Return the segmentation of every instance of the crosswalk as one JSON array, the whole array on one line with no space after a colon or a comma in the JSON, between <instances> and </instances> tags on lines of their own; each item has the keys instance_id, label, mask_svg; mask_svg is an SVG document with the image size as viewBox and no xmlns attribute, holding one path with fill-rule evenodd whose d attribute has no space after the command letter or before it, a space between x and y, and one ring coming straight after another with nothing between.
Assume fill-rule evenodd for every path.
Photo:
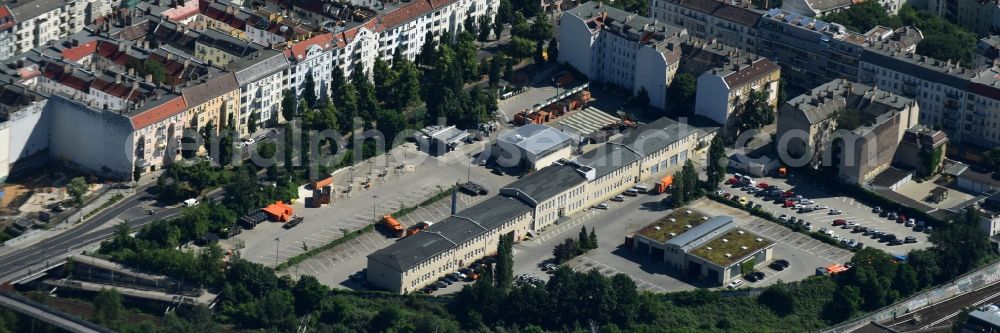
<instances>
[{"instance_id":1,"label":"crosswalk","mask_svg":"<svg viewBox=\"0 0 1000 333\"><path fill-rule=\"evenodd\" d=\"M588 135L601 128L609 124L613 124L619 120L615 117L593 107L587 107L587 108L577 111L555 121L551 125L557 128L565 131L570 130L582 136Z\"/></svg>"}]
</instances>

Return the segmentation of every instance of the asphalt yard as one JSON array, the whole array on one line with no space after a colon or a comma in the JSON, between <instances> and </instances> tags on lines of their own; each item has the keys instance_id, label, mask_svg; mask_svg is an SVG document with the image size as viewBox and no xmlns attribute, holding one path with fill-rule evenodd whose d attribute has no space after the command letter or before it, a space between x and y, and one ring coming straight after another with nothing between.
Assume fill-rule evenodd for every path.
<instances>
[{"instance_id":1,"label":"asphalt yard","mask_svg":"<svg viewBox=\"0 0 1000 333\"><path fill-rule=\"evenodd\" d=\"M303 275L312 275L327 286L339 288L361 289L362 286L349 280L349 276L366 267L368 255L393 243L399 239L391 236L380 227L374 232L365 233L352 240L319 254L285 270L289 274L296 278ZM436 222L450 216L451 197L440 200L430 205L419 207L411 213L396 218L407 227L423 221ZM490 196L470 196L459 192L457 206L458 210L471 206L488 198Z\"/></svg>"}]
</instances>

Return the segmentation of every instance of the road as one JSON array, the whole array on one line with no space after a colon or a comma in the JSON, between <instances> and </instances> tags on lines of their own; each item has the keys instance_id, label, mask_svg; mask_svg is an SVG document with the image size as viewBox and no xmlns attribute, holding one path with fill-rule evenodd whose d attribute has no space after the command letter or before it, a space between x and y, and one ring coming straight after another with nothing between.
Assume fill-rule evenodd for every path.
<instances>
[{"instance_id":1,"label":"road","mask_svg":"<svg viewBox=\"0 0 1000 333\"><path fill-rule=\"evenodd\" d=\"M128 225L134 229L139 228L155 220L173 217L180 212L181 207L173 207L161 209L152 215L136 214L136 210L142 210L143 205L148 203L150 185L135 189L137 194L129 196L78 225L56 235L40 241L28 247L12 251L0 256L0 281L9 281L16 280L51 265L59 262L69 255L95 244L111 236L114 228L101 228L107 223L125 216L138 216L132 219L128 219ZM211 198L220 199L223 191L218 190L209 194Z\"/></svg>"}]
</instances>

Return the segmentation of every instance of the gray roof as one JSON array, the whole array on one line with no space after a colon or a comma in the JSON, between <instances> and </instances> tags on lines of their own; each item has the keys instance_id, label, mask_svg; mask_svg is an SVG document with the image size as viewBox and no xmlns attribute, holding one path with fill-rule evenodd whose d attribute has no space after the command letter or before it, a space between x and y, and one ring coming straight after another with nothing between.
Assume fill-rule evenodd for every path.
<instances>
[{"instance_id":1,"label":"gray roof","mask_svg":"<svg viewBox=\"0 0 1000 333\"><path fill-rule=\"evenodd\" d=\"M571 143L572 139L566 134L547 125L535 124L528 124L516 128L500 135L496 141L512 144L528 152L537 156L548 151L560 149Z\"/></svg>"},{"instance_id":2,"label":"gray roof","mask_svg":"<svg viewBox=\"0 0 1000 333\"><path fill-rule=\"evenodd\" d=\"M522 178L500 189L502 195L512 195L519 192L526 196L532 200L528 204L533 207L540 203L581 184L587 182L587 179L583 172L577 170L580 166L575 163L570 162L567 164L554 164L541 169Z\"/></svg>"},{"instance_id":3,"label":"gray roof","mask_svg":"<svg viewBox=\"0 0 1000 333\"><path fill-rule=\"evenodd\" d=\"M183 89L182 94L186 103L190 107L200 105L212 99L234 90L239 89L239 85L236 80L234 75L230 73L227 73L217 76L203 83Z\"/></svg>"},{"instance_id":4,"label":"gray roof","mask_svg":"<svg viewBox=\"0 0 1000 333\"><path fill-rule=\"evenodd\" d=\"M6 4L15 18L16 22L23 22L61 7L67 1L63 0L21 0L23 1L11 3L10 1L5 1Z\"/></svg>"},{"instance_id":5,"label":"gray roof","mask_svg":"<svg viewBox=\"0 0 1000 333\"><path fill-rule=\"evenodd\" d=\"M264 49L262 45L257 44L239 39L230 35L214 29L205 29L198 38L197 42L222 51L232 55L238 58L244 58L259 50Z\"/></svg>"},{"instance_id":6,"label":"gray roof","mask_svg":"<svg viewBox=\"0 0 1000 333\"><path fill-rule=\"evenodd\" d=\"M717 216L711 218L704 223L694 227L683 233L667 241L667 244L681 248L685 253L716 237L736 227L732 217L726 216Z\"/></svg>"},{"instance_id":7,"label":"gray roof","mask_svg":"<svg viewBox=\"0 0 1000 333\"><path fill-rule=\"evenodd\" d=\"M853 0L806 0L810 7L818 11L824 12L836 9L848 7L853 4Z\"/></svg>"},{"instance_id":8,"label":"gray roof","mask_svg":"<svg viewBox=\"0 0 1000 333\"><path fill-rule=\"evenodd\" d=\"M621 144L625 145L635 152L643 156L648 155L665 148L683 138L691 134L695 128L685 123L680 123L671 119L666 117L662 117L650 123L641 126L625 134L621 140Z\"/></svg>"},{"instance_id":9,"label":"gray roof","mask_svg":"<svg viewBox=\"0 0 1000 333\"><path fill-rule=\"evenodd\" d=\"M288 65L288 61L282 52L269 49L265 49L257 52L254 56L235 61L229 64L229 67L235 70L235 76L237 81L241 86L261 79L277 72L283 71Z\"/></svg>"},{"instance_id":10,"label":"gray roof","mask_svg":"<svg viewBox=\"0 0 1000 333\"><path fill-rule=\"evenodd\" d=\"M638 154L629 147L621 144L619 138L593 150L586 152L575 159L576 162L590 167L594 169L598 178L608 174L640 159L642 156Z\"/></svg>"},{"instance_id":11,"label":"gray roof","mask_svg":"<svg viewBox=\"0 0 1000 333\"><path fill-rule=\"evenodd\" d=\"M860 60L884 68L914 76L928 81L943 84L961 90L965 90L970 80L976 73L958 65L958 63L952 63L910 53L899 52L897 48L879 44L875 47L866 47L862 53Z\"/></svg>"},{"instance_id":12,"label":"gray roof","mask_svg":"<svg viewBox=\"0 0 1000 333\"><path fill-rule=\"evenodd\" d=\"M588 1L566 11L563 13L578 17L584 21L600 16L606 15L607 19L603 20L603 29L633 41L639 41L635 38L642 39L644 44L658 44L674 36L685 35L687 31L682 27L624 11L620 9L605 5L598 1Z\"/></svg>"},{"instance_id":13,"label":"gray roof","mask_svg":"<svg viewBox=\"0 0 1000 333\"><path fill-rule=\"evenodd\" d=\"M1000 307L995 304L988 304L977 310L969 313L969 316L985 323L991 325L995 327L1000 327Z\"/></svg>"},{"instance_id":14,"label":"gray roof","mask_svg":"<svg viewBox=\"0 0 1000 333\"><path fill-rule=\"evenodd\" d=\"M911 173L894 167L890 167L885 170L874 177L869 183L874 186L885 187L890 187L896 184L908 176Z\"/></svg>"},{"instance_id":15,"label":"gray roof","mask_svg":"<svg viewBox=\"0 0 1000 333\"><path fill-rule=\"evenodd\" d=\"M453 248L498 227L504 223L523 215L530 213L533 209L517 199L500 196L495 196L459 212L455 215L447 218L414 235L402 239L369 255L367 259L382 263L402 272L430 258Z\"/></svg>"}]
</instances>

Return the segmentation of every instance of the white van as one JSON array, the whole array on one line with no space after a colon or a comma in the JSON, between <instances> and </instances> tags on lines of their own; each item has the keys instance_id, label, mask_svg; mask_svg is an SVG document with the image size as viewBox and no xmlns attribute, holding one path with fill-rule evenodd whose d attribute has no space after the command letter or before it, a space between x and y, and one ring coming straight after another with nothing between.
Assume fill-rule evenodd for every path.
<instances>
[{"instance_id":1,"label":"white van","mask_svg":"<svg viewBox=\"0 0 1000 333\"><path fill-rule=\"evenodd\" d=\"M640 193L645 193L649 190L649 186L645 184L638 184L633 187Z\"/></svg>"},{"instance_id":2,"label":"white van","mask_svg":"<svg viewBox=\"0 0 1000 333\"><path fill-rule=\"evenodd\" d=\"M185 206L190 207L196 206L200 203L197 199L193 198L191 198L184 201Z\"/></svg>"}]
</instances>

